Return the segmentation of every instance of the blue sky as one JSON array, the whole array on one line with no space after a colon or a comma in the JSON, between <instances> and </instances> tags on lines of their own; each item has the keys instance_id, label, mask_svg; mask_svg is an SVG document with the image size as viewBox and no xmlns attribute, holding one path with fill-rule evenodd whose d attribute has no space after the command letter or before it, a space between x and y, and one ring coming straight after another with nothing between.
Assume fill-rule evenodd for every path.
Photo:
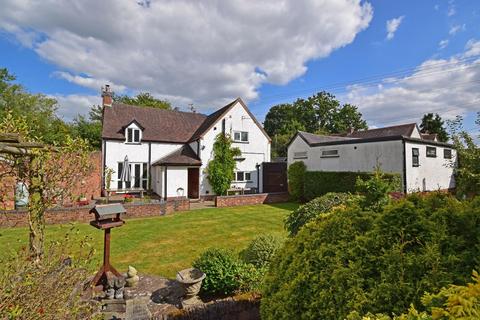
<instances>
[{"instance_id":1,"label":"blue sky","mask_svg":"<svg viewBox=\"0 0 480 320\"><path fill-rule=\"evenodd\" d=\"M293 1L285 11L277 11L273 7L258 5L253 9L234 0L231 5L216 5L214 1L207 1L200 7L188 1L180 1L183 6L168 5L159 1L152 1L150 6L139 7L136 1L123 0L117 9L111 4L109 18L104 20L96 3L87 1L79 2L75 9L77 17L71 13L72 9L53 0L43 2L7 0L4 13L0 13L0 67L7 67L28 90L57 97L60 105L59 114L69 121L78 113L86 113L91 104L99 102L99 86L104 83L111 83L115 91L132 94L139 91L147 91L169 100L184 110L191 102L202 112L209 112L238 95L245 99L256 116L262 120L272 105L291 101L325 89L332 92L344 102L356 104L371 126L377 126L416 121L426 112L438 112L447 119L459 114L466 118L466 127L473 130L475 112L480 110L480 40L480 1L333 1ZM397 18L396 27L387 39L387 22ZM222 16L232 24L222 24ZM81 14L87 15L93 20L85 19ZM251 12L258 12L257 16L251 17ZM365 78L372 80L366 85Z\"/></svg>"}]
</instances>

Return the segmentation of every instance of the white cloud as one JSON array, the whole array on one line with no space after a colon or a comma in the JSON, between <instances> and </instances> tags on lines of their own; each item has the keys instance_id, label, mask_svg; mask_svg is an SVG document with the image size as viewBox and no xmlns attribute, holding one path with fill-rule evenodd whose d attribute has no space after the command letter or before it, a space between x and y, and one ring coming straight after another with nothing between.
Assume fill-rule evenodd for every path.
<instances>
[{"instance_id":1,"label":"white cloud","mask_svg":"<svg viewBox=\"0 0 480 320\"><path fill-rule=\"evenodd\" d=\"M389 20L386 23L387 36L386 37L387 40L390 40L394 38L395 33L402 22L404 18L404 16L400 16L400 17Z\"/></svg>"},{"instance_id":2,"label":"white cloud","mask_svg":"<svg viewBox=\"0 0 480 320\"><path fill-rule=\"evenodd\" d=\"M447 39L443 39L445 40L441 40L439 43L439 48L442 49L446 48L448 46L449 42L449 40Z\"/></svg>"},{"instance_id":3,"label":"white cloud","mask_svg":"<svg viewBox=\"0 0 480 320\"><path fill-rule=\"evenodd\" d=\"M473 53L480 54L480 41L471 40L467 44L463 53L446 59L427 60L416 68L412 74L383 81L383 87L362 85L351 86L347 94L342 99L358 106L366 119L372 124L379 126L419 121L423 114L430 112L438 113L447 120L453 118L457 115L463 115L480 110L480 92L478 88L480 81L480 58Z\"/></svg>"},{"instance_id":4,"label":"white cloud","mask_svg":"<svg viewBox=\"0 0 480 320\"><path fill-rule=\"evenodd\" d=\"M93 105L101 105L101 100L100 96L82 95L75 95L77 94L67 95L57 94L55 95L50 95L50 97L55 98L58 103L58 114L60 114L64 120L69 121L73 120L78 114L87 116L90 110Z\"/></svg>"},{"instance_id":5,"label":"white cloud","mask_svg":"<svg viewBox=\"0 0 480 320\"><path fill-rule=\"evenodd\" d=\"M454 0L449 0L448 3L447 17L448 16L452 16L456 14L456 8L454 2Z\"/></svg>"},{"instance_id":6,"label":"white cloud","mask_svg":"<svg viewBox=\"0 0 480 320\"><path fill-rule=\"evenodd\" d=\"M247 2L242 0L223 1L209 0L201 1L185 0L138 3L130 0L113 0L107 1L87 0L74 3L60 0L3 0L0 15L0 28L20 38L25 32L33 33L24 44L32 48L43 58L58 66L59 71L56 75L77 84L97 89L106 81L113 83L113 90L148 91L157 96L172 97L179 102L192 102L200 108L215 105L239 96L247 100L256 99L258 87L265 83L284 84L307 72L306 62L313 59L325 57L335 50L351 43L359 32L368 27L374 12L369 2L358 0L276 0Z\"/></svg>"},{"instance_id":7,"label":"white cloud","mask_svg":"<svg viewBox=\"0 0 480 320\"><path fill-rule=\"evenodd\" d=\"M466 29L466 25L464 24L462 25L455 25L450 28L449 33L449 34L453 36L454 35L460 31L464 31Z\"/></svg>"}]
</instances>

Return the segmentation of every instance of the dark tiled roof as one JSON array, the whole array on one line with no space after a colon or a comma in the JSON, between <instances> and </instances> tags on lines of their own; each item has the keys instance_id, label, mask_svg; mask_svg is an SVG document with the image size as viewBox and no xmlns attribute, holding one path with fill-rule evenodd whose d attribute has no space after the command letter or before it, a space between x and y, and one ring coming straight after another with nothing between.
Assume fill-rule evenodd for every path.
<instances>
[{"instance_id":1,"label":"dark tiled roof","mask_svg":"<svg viewBox=\"0 0 480 320\"><path fill-rule=\"evenodd\" d=\"M422 139L426 140L435 141L437 138L437 134L427 134L421 133L421 135Z\"/></svg>"},{"instance_id":2,"label":"dark tiled roof","mask_svg":"<svg viewBox=\"0 0 480 320\"><path fill-rule=\"evenodd\" d=\"M169 142L184 143L189 141L192 135L202 124L208 116L202 114L196 113L183 112L144 107L133 106L114 102L112 107L104 107L102 138L113 139L125 139L124 131L126 127L134 120L144 128L142 135L142 140L149 141Z\"/></svg>"},{"instance_id":3,"label":"dark tiled roof","mask_svg":"<svg viewBox=\"0 0 480 320\"><path fill-rule=\"evenodd\" d=\"M192 166L201 166L201 161L192 149L188 144L186 144L178 150L160 159L153 163L153 165L166 165L177 166L181 165L181 166L185 165Z\"/></svg>"},{"instance_id":4,"label":"dark tiled roof","mask_svg":"<svg viewBox=\"0 0 480 320\"><path fill-rule=\"evenodd\" d=\"M302 136L305 141L309 144L321 143L326 142L341 141L350 140L353 138L339 136L323 135L319 135L301 131L297 132Z\"/></svg>"},{"instance_id":5,"label":"dark tiled roof","mask_svg":"<svg viewBox=\"0 0 480 320\"><path fill-rule=\"evenodd\" d=\"M195 132L190 139L190 141L194 141L201 137L204 133L210 129L210 127L214 125L220 117L228 111L239 99L240 98L238 98L228 104L215 112L209 115Z\"/></svg>"},{"instance_id":6,"label":"dark tiled roof","mask_svg":"<svg viewBox=\"0 0 480 320\"><path fill-rule=\"evenodd\" d=\"M416 126L416 123L409 123L411 124L406 124L375 129L371 129L362 131L355 131L351 134L347 134L346 137L353 138L363 138L361 139L376 138L382 137L399 136L410 137Z\"/></svg>"}]
</instances>

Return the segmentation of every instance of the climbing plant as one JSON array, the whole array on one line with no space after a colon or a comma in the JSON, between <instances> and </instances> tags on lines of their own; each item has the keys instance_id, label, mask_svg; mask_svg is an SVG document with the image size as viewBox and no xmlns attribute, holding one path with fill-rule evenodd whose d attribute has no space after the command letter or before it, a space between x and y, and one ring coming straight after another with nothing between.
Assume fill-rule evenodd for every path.
<instances>
[{"instance_id":1,"label":"climbing plant","mask_svg":"<svg viewBox=\"0 0 480 320\"><path fill-rule=\"evenodd\" d=\"M231 138L227 135L220 133L216 138L213 147L213 160L209 162L206 170L208 175L208 180L216 195L225 195L234 177L234 172L236 165L235 157L240 156L241 152L239 148L233 147Z\"/></svg>"}]
</instances>

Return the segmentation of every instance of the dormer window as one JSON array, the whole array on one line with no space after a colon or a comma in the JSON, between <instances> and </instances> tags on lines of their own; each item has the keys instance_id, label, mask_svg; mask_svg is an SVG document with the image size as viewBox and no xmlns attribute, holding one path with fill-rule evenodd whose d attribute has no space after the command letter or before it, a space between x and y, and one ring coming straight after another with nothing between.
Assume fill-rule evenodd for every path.
<instances>
[{"instance_id":1,"label":"dormer window","mask_svg":"<svg viewBox=\"0 0 480 320\"><path fill-rule=\"evenodd\" d=\"M140 143L140 131L139 129L131 128L127 128L127 135L126 133L127 138L126 142L129 143Z\"/></svg>"}]
</instances>

